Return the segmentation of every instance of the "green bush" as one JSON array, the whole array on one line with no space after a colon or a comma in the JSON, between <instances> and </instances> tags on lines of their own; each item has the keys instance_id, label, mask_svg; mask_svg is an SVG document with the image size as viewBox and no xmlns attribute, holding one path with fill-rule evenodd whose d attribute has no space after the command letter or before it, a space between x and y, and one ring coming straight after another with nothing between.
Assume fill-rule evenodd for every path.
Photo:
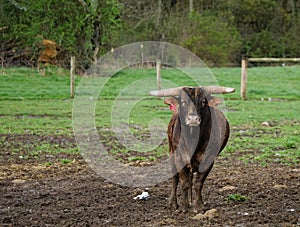
<instances>
[{"instance_id":1,"label":"green bush","mask_svg":"<svg viewBox=\"0 0 300 227\"><path fill-rule=\"evenodd\" d=\"M235 61L238 54L241 46L240 36L238 32L235 27L231 27L228 23L217 17L211 14L205 15L195 12L190 13L186 20L179 20L172 22L176 24L178 34L176 36L175 42L184 47L188 49L194 53L206 62L220 65ZM172 29L172 25L169 29ZM170 31L171 35L173 33Z\"/></svg>"},{"instance_id":2,"label":"green bush","mask_svg":"<svg viewBox=\"0 0 300 227\"><path fill-rule=\"evenodd\" d=\"M0 43L6 43L1 50L4 59L9 59L11 51L16 53L9 64L14 65L18 54L23 56L23 58L18 58L22 61L21 65L35 65L39 54L41 39L47 39L54 40L61 48L59 59L62 66L68 65L70 56L76 56L82 68L89 66L94 57L98 57L112 47L106 45L120 25L120 11L123 7L117 0L97 1L80 1L58 0L41 0L37 1L33 0L24 1L21 3L11 0L5 0L0 3L1 17L1 23L0 27L2 31L0 38Z\"/></svg>"}]
</instances>

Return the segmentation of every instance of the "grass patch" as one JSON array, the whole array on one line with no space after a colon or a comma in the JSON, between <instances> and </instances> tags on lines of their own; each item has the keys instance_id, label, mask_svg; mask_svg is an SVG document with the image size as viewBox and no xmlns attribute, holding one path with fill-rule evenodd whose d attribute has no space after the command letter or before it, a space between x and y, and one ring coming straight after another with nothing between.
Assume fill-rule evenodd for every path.
<instances>
[{"instance_id":1,"label":"grass patch","mask_svg":"<svg viewBox=\"0 0 300 227\"><path fill-rule=\"evenodd\" d=\"M227 196L227 200L230 201L239 202L243 202L249 199L247 198L249 197L244 196L240 194L230 194Z\"/></svg>"},{"instance_id":2,"label":"grass patch","mask_svg":"<svg viewBox=\"0 0 300 227\"><path fill-rule=\"evenodd\" d=\"M143 161L151 161L149 162L154 161L156 160L156 157L152 156L147 157L141 156L130 156L132 157L128 157L128 161L130 162Z\"/></svg>"},{"instance_id":3,"label":"grass patch","mask_svg":"<svg viewBox=\"0 0 300 227\"><path fill-rule=\"evenodd\" d=\"M53 165L53 162L48 161L44 163L42 164L47 167Z\"/></svg>"},{"instance_id":4,"label":"grass patch","mask_svg":"<svg viewBox=\"0 0 300 227\"><path fill-rule=\"evenodd\" d=\"M73 162L73 160L67 159L62 159L59 161L63 164L68 164Z\"/></svg>"},{"instance_id":5,"label":"grass patch","mask_svg":"<svg viewBox=\"0 0 300 227\"><path fill-rule=\"evenodd\" d=\"M41 75L38 70L34 70L30 68L16 68L4 69L0 70L0 100L27 100L29 99L34 100L57 99L68 99L70 92L69 83L70 85L69 76L69 72L63 69L50 66L45 68L45 75ZM81 78L77 77L75 83L78 84Z\"/></svg>"},{"instance_id":6,"label":"grass patch","mask_svg":"<svg viewBox=\"0 0 300 227\"><path fill-rule=\"evenodd\" d=\"M240 68L220 68L212 69L213 74L220 85L225 86L236 87L236 93L224 95L227 112L226 113L231 125L231 137L225 150L222 155L241 159L246 163L258 162L265 166L271 163L284 163L290 165L298 165L300 158L300 121L299 117L300 99L300 67L295 65L290 67L260 67L248 69L247 100L243 101L239 98L240 86ZM55 67L50 67L45 70L45 75L41 75L38 71L27 68L12 68L0 70L0 132L1 154L12 153L14 158L21 156L25 159L38 158L43 154L72 153L79 153L74 140L65 144L58 143L65 138L73 138L72 117L73 100L69 98L69 72ZM112 113L116 112L116 119L122 119L121 124L129 125L129 133L135 137L138 143L137 147L143 147L143 141L151 137L149 126L151 122L159 122L159 126L166 129L171 113L163 103L163 98L148 97L148 91L156 88L155 69L128 68L123 70L107 81L98 98L95 108L95 124L108 150L117 157L121 152L128 161L140 160L154 161L167 156L168 149L166 135L161 135L162 143L152 151L136 153L116 142L120 142L110 128L113 120ZM162 72L162 86L181 85L195 85L194 81L182 72L176 69L164 68ZM33 136L32 143L27 144L19 140L19 135ZM126 117L121 117L127 105L131 105ZM63 136L64 138L58 139L57 145L49 138ZM81 78L77 76L76 81L77 88ZM262 126L262 122L268 122L269 127ZM48 138L42 141L38 140L37 137ZM16 136L14 141L7 139Z\"/></svg>"}]
</instances>

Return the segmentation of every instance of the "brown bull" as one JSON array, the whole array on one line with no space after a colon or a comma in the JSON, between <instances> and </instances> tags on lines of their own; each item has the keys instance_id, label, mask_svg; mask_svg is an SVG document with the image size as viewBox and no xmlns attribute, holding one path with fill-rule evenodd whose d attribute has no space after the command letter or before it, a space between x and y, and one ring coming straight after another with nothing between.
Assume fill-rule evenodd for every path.
<instances>
[{"instance_id":1,"label":"brown bull","mask_svg":"<svg viewBox=\"0 0 300 227\"><path fill-rule=\"evenodd\" d=\"M171 207L178 209L177 196L177 187L180 180L182 191L182 200L180 210L186 213L189 203L188 194L191 193L191 201L194 213L202 210L202 196L201 192L205 180L213 166L215 158L222 150L225 146L228 140L230 130L229 124L224 115L216 106L220 100L210 95L213 94L222 94L234 92L233 88L209 86L207 87L182 87L150 92L150 95L159 96L171 96L172 98L165 99L165 103L170 105L170 109L174 111L168 127L168 132L169 148L172 172L174 175L172 181L172 190L169 202ZM192 186L194 190L195 198L192 198Z\"/></svg>"}]
</instances>

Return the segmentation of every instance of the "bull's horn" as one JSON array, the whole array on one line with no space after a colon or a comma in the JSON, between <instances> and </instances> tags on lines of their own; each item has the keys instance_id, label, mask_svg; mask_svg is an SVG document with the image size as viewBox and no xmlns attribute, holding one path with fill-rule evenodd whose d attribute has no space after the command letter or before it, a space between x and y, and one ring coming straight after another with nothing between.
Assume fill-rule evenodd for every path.
<instances>
[{"instance_id":1,"label":"bull's horn","mask_svg":"<svg viewBox=\"0 0 300 227\"><path fill-rule=\"evenodd\" d=\"M235 88L226 87L214 86L199 86L205 89L208 93L215 94L220 94L233 93L235 90Z\"/></svg>"},{"instance_id":2,"label":"bull's horn","mask_svg":"<svg viewBox=\"0 0 300 227\"><path fill-rule=\"evenodd\" d=\"M168 96L176 96L180 95L180 92L183 87L179 87L175 88L172 88L160 90L155 91L151 91L148 93L152 96L157 96L161 97ZM222 94L231 93L235 91L235 89L233 88L228 87L212 86L198 86L205 89L208 93L213 94Z\"/></svg>"},{"instance_id":3,"label":"bull's horn","mask_svg":"<svg viewBox=\"0 0 300 227\"><path fill-rule=\"evenodd\" d=\"M178 88L172 88L160 90L155 91L151 91L148 93L152 96L157 96L161 97L168 96L178 96L180 93L181 87L176 87Z\"/></svg>"}]
</instances>

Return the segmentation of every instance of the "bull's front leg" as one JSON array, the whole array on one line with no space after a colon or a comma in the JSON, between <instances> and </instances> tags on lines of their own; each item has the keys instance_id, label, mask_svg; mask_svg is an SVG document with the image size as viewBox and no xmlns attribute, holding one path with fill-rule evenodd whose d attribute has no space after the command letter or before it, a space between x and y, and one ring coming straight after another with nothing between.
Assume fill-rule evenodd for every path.
<instances>
[{"instance_id":1,"label":"bull's front leg","mask_svg":"<svg viewBox=\"0 0 300 227\"><path fill-rule=\"evenodd\" d=\"M213 166L213 163L206 171L201 173L197 172L196 171L193 175L193 184L195 195L193 203L192 201L193 207L193 212L197 213L203 210L203 206L202 191L203 186L206 179Z\"/></svg>"},{"instance_id":2,"label":"bull's front leg","mask_svg":"<svg viewBox=\"0 0 300 227\"><path fill-rule=\"evenodd\" d=\"M201 178L200 173L196 172L193 175L193 179L194 195L194 200L192 201L193 207L193 212L197 213L201 211L202 211L203 207L202 193L203 183L201 180Z\"/></svg>"},{"instance_id":3,"label":"bull's front leg","mask_svg":"<svg viewBox=\"0 0 300 227\"><path fill-rule=\"evenodd\" d=\"M182 190L182 194L181 211L183 212L187 212L189 204L188 196L191 189L191 184L190 169L186 167L184 167L179 173L179 177Z\"/></svg>"},{"instance_id":4,"label":"bull's front leg","mask_svg":"<svg viewBox=\"0 0 300 227\"><path fill-rule=\"evenodd\" d=\"M177 198L177 188L179 180L179 175L178 173L174 175L172 179L172 186L171 195L169 199L169 203L170 207L175 209L176 211L178 207Z\"/></svg>"}]
</instances>

